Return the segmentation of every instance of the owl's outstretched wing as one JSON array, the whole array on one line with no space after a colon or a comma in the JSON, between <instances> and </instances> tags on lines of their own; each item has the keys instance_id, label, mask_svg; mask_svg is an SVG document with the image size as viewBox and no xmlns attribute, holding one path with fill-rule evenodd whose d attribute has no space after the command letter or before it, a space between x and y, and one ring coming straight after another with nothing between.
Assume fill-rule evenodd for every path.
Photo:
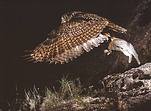
<instances>
[{"instance_id":1,"label":"owl's outstretched wing","mask_svg":"<svg viewBox=\"0 0 151 111\"><path fill-rule=\"evenodd\" d=\"M62 23L54 35L56 37L53 39L48 39L46 40L35 48L35 50L33 50L31 55L32 59L38 62L46 61L51 63L52 62L57 63L61 63L61 64L69 62L69 60L71 60L79 56L86 51L87 52L88 52L95 47L97 47L106 40L108 40L109 39L105 36L101 34L102 30L105 28L108 23L109 22L105 19L106 20L100 20L96 21L92 20L87 21L83 20L70 21L68 22Z\"/></svg>"},{"instance_id":2,"label":"owl's outstretched wing","mask_svg":"<svg viewBox=\"0 0 151 111\"><path fill-rule=\"evenodd\" d=\"M126 29L123 28L117 25L116 25L105 18L99 16L95 14L91 14L77 11L73 12L72 12L64 14L61 18L61 22L60 26L56 30L51 33L51 36L53 36L53 39L48 39L43 42L36 47L32 52L30 55L32 59L33 60L37 62L42 62L44 61L52 63L59 63L64 64L62 63L67 63L74 58L76 58L85 52L89 52L91 50L95 47L97 47L106 40L108 40L108 36L101 34L104 28L108 27L112 29L111 30L123 33L124 32L126 32Z\"/></svg>"}]
</instances>

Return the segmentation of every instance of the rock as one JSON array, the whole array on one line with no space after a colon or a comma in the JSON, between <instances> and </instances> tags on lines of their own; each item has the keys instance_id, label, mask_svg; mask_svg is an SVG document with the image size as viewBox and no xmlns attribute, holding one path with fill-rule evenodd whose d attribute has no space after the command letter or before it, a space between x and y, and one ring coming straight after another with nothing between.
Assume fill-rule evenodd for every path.
<instances>
[{"instance_id":1,"label":"rock","mask_svg":"<svg viewBox=\"0 0 151 111\"><path fill-rule=\"evenodd\" d=\"M42 110L45 111L143 111L148 111L147 107L148 108L151 108L151 106L149 105L151 102L151 63L147 63L143 65L136 68L133 68L129 70L122 73L114 74L106 76L103 80L101 80L104 85L104 88L98 91L96 95L85 95L78 97L80 98L76 98L69 100L65 101L56 106L51 109L43 108L48 110Z\"/></svg>"},{"instance_id":2,"label":"rock","mask_svg":"<svg viewBox=\"0 0 151 111\"><path fill-rule=\"evenodd\" d=\"M151 102L151 63L147 63L137 68L133 68L123 73L120 73L106 76L103 80L105 87L106 91L108 94L112 94L113 93L115 101L117 105L117 109L122 111L135 110L137 109L137 111L139 107L143 107L143 105L148 104L146 103Z\"/></svg>"}]
</instances>

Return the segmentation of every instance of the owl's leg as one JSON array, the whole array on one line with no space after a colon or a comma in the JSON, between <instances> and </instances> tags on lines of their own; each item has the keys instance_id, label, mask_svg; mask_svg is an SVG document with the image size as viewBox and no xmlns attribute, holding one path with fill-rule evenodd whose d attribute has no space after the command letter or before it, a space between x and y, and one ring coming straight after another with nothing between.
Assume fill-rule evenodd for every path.
<instances>
[{"instance_id":1,"label":"owl's leg","mask_svg":"<svg viewBox=\"0 0 151 111\"><path fill-rule=\"evenodd\" d=\"M115 24L111 22L109 22L108 27L112 30L116 32L124 33L128 32L126 31L128 30Z\"/></svg>"}]
</instances>

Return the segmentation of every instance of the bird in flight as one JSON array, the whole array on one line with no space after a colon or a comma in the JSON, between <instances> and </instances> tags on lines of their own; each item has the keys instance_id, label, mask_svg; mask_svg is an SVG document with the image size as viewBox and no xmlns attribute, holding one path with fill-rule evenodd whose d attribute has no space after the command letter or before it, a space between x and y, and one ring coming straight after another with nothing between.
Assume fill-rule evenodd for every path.
<instances>
[{"instance_id":1,"label":"bird in flight","mask_svg":"<svg viewBox=\"0 0 151 111\"><path fill-rule=\"evenodd\" d=\"M105 53L110 54L111 50L115 50L119 51L124 52L123 50L119 50L118 48L112 48L112 43L114 47L118 47L122 45L117 42L117 40L114 45L114 41L110 38L112 38L108 32L107 33L103 33L104 29L107 28L112 31L119 33L126 33L127 30L124 28L115 24L109 20L105 18L99 16L95 14L88 13L77 11L72 11L74 12L69 12L64 14L61 18L61 22L59 26L56 30L52 30L49 35L52 38L48 38L37 46L34 50L32 50L30 55L30 59L36 62L46 62L53 63L57 64L58 63L62 64L67 63L78 57L85 52L90 52L94 47L98 47L100 44L106 42L104 41L110 42L108 49L109 50L105 50ZM130 55L132 55L137 58L137 62L139 60L136 54L138 53L132 54L131 52ZM127 55L124 53L125 55L130 57L131 60L132 56ZM129 59L129 63L131 62ZM121 40L123 39L118 39Z\"/></svg>"}]
</instances>

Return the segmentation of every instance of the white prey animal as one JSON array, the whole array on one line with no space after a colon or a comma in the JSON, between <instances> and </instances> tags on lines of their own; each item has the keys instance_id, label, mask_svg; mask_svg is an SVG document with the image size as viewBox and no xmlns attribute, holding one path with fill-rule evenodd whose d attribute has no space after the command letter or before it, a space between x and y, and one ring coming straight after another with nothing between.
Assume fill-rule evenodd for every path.
<instances>
[{"instance_id":1,"label":"white prey animal","mask_svg":"<svg viewBox=\"0 0 151 111\"><path fill-rule=\"evenodd\" d=\"M127 42L126 40L125 42L125 40L114 37L113 38L112 36L111 41L109 44L108 49L104 50L104 52L108 55L113 51L111 50L120 51L125 55L129 57L128 62L131 63L132 59L132 55L136 60L137 62L140 66L140 61L138 57L138 55L135 50L132 44Z\"/></svg>"}]
</instances>

